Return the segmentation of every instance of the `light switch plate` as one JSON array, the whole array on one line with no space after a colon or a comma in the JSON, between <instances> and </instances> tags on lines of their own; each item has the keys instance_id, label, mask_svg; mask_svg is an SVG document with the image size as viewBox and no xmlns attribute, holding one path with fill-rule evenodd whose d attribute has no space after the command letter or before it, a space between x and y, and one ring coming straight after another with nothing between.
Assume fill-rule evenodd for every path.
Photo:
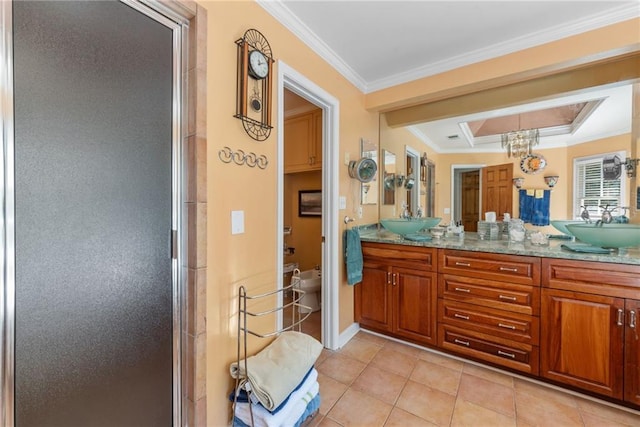
<instances>
[{"instance_id":1,"label":"light switch plate","mask_svg":"<svg viewBox=\"0 0 640 427\"><path fill-rule=\"evenodd\" d=\"M450 208L444 208L444 214L450 214Z\"/></svg>"},{"instance_id":2,"label":"light switch plate","mask_svg":"<svg viewBox=\"0 0 640 427\"><path fill-rule=\"evenodd\" d=\"M344 210L342 209L346 209L346 197L344 196L340 196L339 199L339 209Z\"/></svg>"},{"instance_id":3,"label":"light switch plate","mask_svg":"<svg viewBox=\"0 0 640 427\"><path fill-rule=\"evenodd\" d=\"M241 211L231 211L231 231L232 235L236 234L240 234L244 233L244 211L240 210Z\"/></svg>"}]
</instances>

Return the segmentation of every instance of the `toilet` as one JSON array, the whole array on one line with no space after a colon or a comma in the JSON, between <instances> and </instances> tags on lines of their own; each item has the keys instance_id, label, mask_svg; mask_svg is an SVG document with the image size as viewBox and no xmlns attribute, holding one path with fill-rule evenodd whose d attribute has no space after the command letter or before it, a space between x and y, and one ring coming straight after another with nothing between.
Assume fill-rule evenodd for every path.
<instances>
[{"instance_id":1,"label":"toilet","mask_svg":"<svg viewBox=\"0 0 640 427\"><path fill-rule=\"evenodd\" d=\"M304 313L315 312L321 310L321 289L322 285L321 274L321 269L313 269L309 270L303 271L297 275L295 270L290 283L297 288L305 292L300 302L301 305L306 307L299 307L299 312Z\"/></svg>"}]
</instances>

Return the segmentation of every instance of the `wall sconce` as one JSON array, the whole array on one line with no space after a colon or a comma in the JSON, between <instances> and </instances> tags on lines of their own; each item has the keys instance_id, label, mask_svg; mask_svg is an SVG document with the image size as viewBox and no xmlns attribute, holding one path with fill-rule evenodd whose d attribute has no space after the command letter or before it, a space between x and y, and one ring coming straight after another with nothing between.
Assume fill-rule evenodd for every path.
<instances>
[{"instance_id":1,"label":"wall sconce","mask_svg":"<svg viewBox=\"0 0 640 427\"><path fill-rule=\"evenodd\" d=\"M516 189L521 189L521 188L524 183L524 178L520 177L516 178L513 178L512 181Z\"/></svg>"},{"instance_id":2,"label":"wall sconce","mask_svg":"<svg viewBox=\"0 0 640 427\"><path fill-rule=\"evenodd\" d=\"M635 176L636 176L636 172L637 166L640 162L640 159L636 159L626 158L624 165L625 167L626 173L629 179Z\"/></svg>"},{"instance_id":3,"label":"wall sconce","mask_svg":"<svg viewBox=\"0 0 640 427\"><path fill-rule=\"evenodd\" d=\"M556 184L558 182L559 176L546 176L545 175L544 180L546 184L549 188L553 188Z\"/></svg>"}]
</instances>

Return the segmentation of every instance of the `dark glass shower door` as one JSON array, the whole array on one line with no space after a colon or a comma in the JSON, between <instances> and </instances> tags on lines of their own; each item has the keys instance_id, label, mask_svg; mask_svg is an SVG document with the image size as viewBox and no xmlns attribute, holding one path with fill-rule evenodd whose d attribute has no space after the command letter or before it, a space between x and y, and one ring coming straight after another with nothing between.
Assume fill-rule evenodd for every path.
<instances>
[{"instance_id":1,"label":"dark glass shower door","mask_svg":"<svg viewBox=\"0 0 640 427\"><path fill-rule=\"evenodd\" d=\"M17 426L168 426L172 424L172 338L172 264L169 240L172 218L172 30L120 2L110 1L14 1L15 199L16 260L15 355L15 417Z\"/></svg>"}]
</instances>

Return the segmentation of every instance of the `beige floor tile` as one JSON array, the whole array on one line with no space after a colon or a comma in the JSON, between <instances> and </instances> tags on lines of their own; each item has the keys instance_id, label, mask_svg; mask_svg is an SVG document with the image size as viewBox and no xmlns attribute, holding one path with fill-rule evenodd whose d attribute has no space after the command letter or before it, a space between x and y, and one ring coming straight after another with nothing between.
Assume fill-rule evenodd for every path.
<instances>
[{"instance_id":1,"label":"beige floor tile","mask_svg":"<svg viewBox=\"0 0 640 427\"><path fill-rule=\"evenodd\" d=\"M514 387L517 392L527 394L544 399L556 402L571 407L577 407L577 402L573 395L556 389L518 378L514 378Z\"/></svg>"},{"instance_id":2,"label":"beige floor tile","mask_svg":"<svg viewBox=\"0 0 640 427\"><path fill-rule=\"evenodd\" d=\"M372 333L365 332L361 330L361 331L358 332L354 338L366 340L373 343L378 345L383 346L388 342L390 341L390 340L381 336L372 334Z\"/></svg>"},{"instance_id":3,"label":"beige floor tile","mask_svg":"<svg viewBox=\"0 0 640 427\"><path fill-rule=\"evenodd\" d=\"M458 390L458 400L463 400L510 417L515 417L514 389L510 387L500 384L475 376L464 373L463 372Z\"/></svg>"},{"instance_id":4,"label":"beige floor tile","mask_svg":"<svg viewBox=\"0 0 640 427\"><path fill-rule=\"evenodd\" d=\"M391 411L392 405L387 404L366 394L355 390L349 389L338 401L331 410L327 416L333 420L344 426L383 426Z\"/></svg>"},{"instance_id":5,"label":"beige floor tile","mask_svg":"<svg viewBox=\"0 0 640 427\"><path fill-rule=\"evenodd\" d=\"M575 399L579 409L582 414L589 414L624 425L640 426L640 411L634 411L621 409L602 403L586 399L576 397Z\"/></svg>"},{"instance_id":6,"label":"beige floor tile","mask_svg":"<svg viewBox=\"0 0 640 427\"><path fill-rule=\"evenodd\" d=\"M340 353L347 355L362 362L366 363L370 362L377 353L382 347L381 345L372 342L364 339L351 339L340 351Z\"/></svg>"},{"instance_id":7,"label":"beige floor tile","mask_svg":"<svg viewBox=\"0 0 640 427\"><path fill-rule=\"evenodd\" d=\"M319 373L318 380L320 388L321 404L319 412L323 415L327 414L333 406L344 393L347 390L348 386L328 376Z\"/></svg>"},{"instance_id":8,"label":"beige floor tile","mask_svg":"<svg viewBox=\"0 0 640 427\"><path fill-rule=\"evenodd\" d=\"M496 371L472 364L464 363L463 372L478 377L500 384L510 387L514 388L514 382L513 377L505 373L498 372Z\"/></svg>"},{"instance_id":9,"label":"beige floor tile","mask_svg":"<svg viewBox=\"0 0 640 427\"><path fill-rule=\"evenodd\" d=\"M371 364L382 369L408 378L418 360L417 358L406 354L389 349L385 346L379 351L370 363Z\"/></svg>"},{"instance_id":10,"label":"beige floor tile","mask_svg":"<svg viewBox=\"0 0 640 427\"><path fill-rule=\"evenodd\" d=\"M412 381L408 381L395 406L434 424L441 426L448 426L450 422L453 412L455 403L455 396L446 393Z\"/></svg>"},{"instance_id":11,"label":"beige floor tile","mask_svg":"<svg viewBox=\"0 0 640 427\"><path fill-rule=\"evenodd\" d=\"M385 343L384 347L410 356L417 357L423 350L419 349L415 347L394 341L389 340Z\"/></svg>"},{"instance_id":12,"label":"beige floor tile","mask_svg":"<svg viewBox=\"0 0 640 427\"><path fill-rule=\"evenodd\" d=\"M411 380L455 396L458 390L461 373L460 371L452 369L439 365L422 360L419 360L410 376Z\"/></svg>"},{"instance_id":13,"label":"beige floor tile","mask_svg":"<svg viewBox=\"0 0 640 427\"><path fill-rule=\"evenodd\" d=\"M510 417L475 404L461 399L457 399L451 423L451 427L476 426L507 427L516 427L516 421L514 417Z\"/></svg>"},{"instance_id":14,"label":"beige floor tile","mask_svg":"<svg viewBox=\"0 0 640 427\"><path fill-rule=\"evenodd\" d=\"M350 388L361 391L386 403L394 405L407 380L405 377L386 371L380 369L374 366L368 366L354 382Z\"/></svg>"},{"instance_id":15,"label":"beige floor tile","mask_svg":"<svg viewBox=\"0 0 640 427\"><path fill-rule=\"evenodd\" d=\"M535 395L524 393L516 390L515 397L517 419L518 423L522 422L532 426L560 426L564 427L583 426L581 415L576 407L566 405L559 401Z\"/></svg>"},{"instance_id":16,"label":"beige floor tile","mask_svg":"<svg viewBox=\"0 0 640 427\"><path fill-rule=\"evenodd\" d=\"M340 424L333 420L327 417L323 417L318 426L319 427L341 427L341 424Z\"/></svg>"},{"instance_id":17,"label":"beige floor tile","mask_svg":"<svg viewBox=\"0 0 640 427\"><path fill-rule=\"evenodd\" d=\"M446 367L454 370L461 371L464 365L464 362L439 354L429 351L421 351L418 355L419 359L423 360Z\"/></svg>"},{"instance_id":18,"label":"beige floor tile","mask_svg":"<svg viewBox=\"0 0 640 427\"><path fill-rule=\"evenodd\" d=\"M366 364L350 357L337 353L335 353L322 362L317 368L319 372L343 383L349 385L356 379L365 368Z\"/></svg>"},{"instance_id":19,"label":"beige floor tile","mask_svg":"<svg viewBox=\"0 0 640 427\"><path fill-rule=\"evenodd\" d=\"M322 350L321 353L316 361L315 365L316 367L318 366L325 360L334 353L334 352L325 348L325 349Z\"/></svg>"},{"instance_id":20,"label":"beige floor tile","mask_svg":"<svg viewBox=\"0 0 640 427\"><path fill-rule=\"evenodd\" d=\"M608 420L597 416L593 414L583 412L581 413L583 421L585 427L627 427L640 425L640 419L634 424L629 424L619 423L615 421Z\"/></svg>"},{"instance_id":21,"label":"beige floor tile","mask_svg":"<svg viewBox=\"0 0 640 427\"><path fill-rule=\"evenodd\" d=\"M384 427L435 427L436 425L429 422L423 419L396 407L391 411L391 413Z\"/></svg>"}]
</instances>

